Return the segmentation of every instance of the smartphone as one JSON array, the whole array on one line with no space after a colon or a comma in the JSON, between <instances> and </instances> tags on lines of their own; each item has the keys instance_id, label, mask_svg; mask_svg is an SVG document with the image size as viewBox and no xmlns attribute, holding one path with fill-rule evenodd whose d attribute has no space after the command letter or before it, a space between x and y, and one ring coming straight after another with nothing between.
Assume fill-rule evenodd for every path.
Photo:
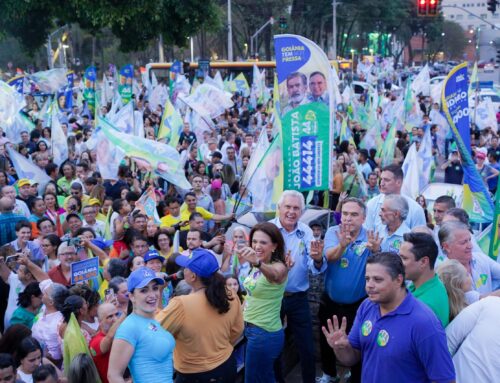
<instances>
[{"instance_id":1,"label":"smartphone","mask_svg":"<svg viewBox=\"0 0 500 383\"><path fill-rule=\"evenodd\" d=\"M240 240L238 241L237 241L236 245L236 249L239 250L240 250L247 246L247 242L244 240Z\"/></svg>"},{"instance_id":2,"label":"smartphone","mask_svg":"<svg viewBox=\"0 0 500 383\"><path fill-rule=\"evenodd\" d=\"M17 262L18 259L20 254L18 253L19 254L9 256L6 258L5 263Z\"/></svg>"},{"instance_id":3,"label":"smartphone","mask_svg":"<svg viewBox=\"0 0 500 383\"><path fill-rule=\"evenodd\" d=\"M113 289L106 289L105 292L105 300L110 301L114 298L114 293Z\"/></svg>"}]
</instances>

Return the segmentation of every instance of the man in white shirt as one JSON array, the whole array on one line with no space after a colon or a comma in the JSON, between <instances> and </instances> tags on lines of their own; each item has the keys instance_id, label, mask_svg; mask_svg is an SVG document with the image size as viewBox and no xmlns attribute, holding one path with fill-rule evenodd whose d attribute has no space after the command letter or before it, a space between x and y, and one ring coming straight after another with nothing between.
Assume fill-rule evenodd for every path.
<instances>
[{"instance_id":1,"label":"man in white shirt","mask_svg":"<svg viewBox=\"0 0 500 383\"><path fill-rule=\"evenodd\" d=\"M401 195L401 190L403 179L403 173L400 166L392 164L383 168L380 179L380 194L369 200L367 204L367 217L365 223L365 228L368 230L375 230L383 224L380 217L380 211L386 195L391 194ZM424 212L421 206L414 200L406 196L402 195L408 204L409 210L408 215L405 220L406 225L411 229L417 226L426 226L426 220Z\"/></svg>"}]
</instances>

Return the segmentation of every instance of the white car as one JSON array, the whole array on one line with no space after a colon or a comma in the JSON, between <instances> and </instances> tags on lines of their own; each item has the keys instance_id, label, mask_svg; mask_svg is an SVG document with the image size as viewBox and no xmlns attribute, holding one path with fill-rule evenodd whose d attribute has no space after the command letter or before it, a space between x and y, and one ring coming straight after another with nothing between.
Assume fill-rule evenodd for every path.
<instances>
[{"instance_id":1,"label":"white car","mask_svg":"<svg viewBox=\"0 0 500 383\"><path fill-rule=\"evenodd\" d=\"M483 70L485 73L489 73L494 72L495 69L494 64L490 63L489 63L485 65Z\"/></svg>"}]
</instances>

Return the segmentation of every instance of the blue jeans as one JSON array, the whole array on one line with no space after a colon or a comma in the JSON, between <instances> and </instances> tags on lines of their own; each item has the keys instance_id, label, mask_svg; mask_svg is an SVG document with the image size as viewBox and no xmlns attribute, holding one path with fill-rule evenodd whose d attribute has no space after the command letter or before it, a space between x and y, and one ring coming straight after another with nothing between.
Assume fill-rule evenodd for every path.
<instances>
[{"instance_id":1,"label":"blue jeans","mask_svg":"<svg viewBox=\"0 0 500 383\"><path fill-rule=\"evenodd\" d=\"M315 369L314 340L312 326L312 321L307 292L300 292L289 296L284 296L282 304L282 316L286 315L287 321L287 325L294 338L296 349L299 355L300 363L301 367L302 383L315 383ZM284 382L284 376L278 376L278 380ZM283 373L281 368L281 374Z\"/></svg>"},{"instance_id":2,"label":"blue jeans","mask_svg":"<svg viewBox=\"0 0 500 383\"><path fill-rule=\"evenodd\" d=\"M284 333L283 328L275 332L269 332L259 327L252 325L247 325L245 329L245 335L247 339L245 362L245 383L275 383L274 368L273 370L274 363L278 358L284 346Z\"/></svg>"}]
</instances>

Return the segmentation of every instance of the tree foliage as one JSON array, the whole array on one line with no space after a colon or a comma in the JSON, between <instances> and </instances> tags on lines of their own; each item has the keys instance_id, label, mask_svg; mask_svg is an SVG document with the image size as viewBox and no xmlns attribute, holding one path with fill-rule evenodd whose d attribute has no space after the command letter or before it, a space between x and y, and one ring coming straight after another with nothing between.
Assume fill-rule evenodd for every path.
<instances>
[{"instance_id":1,"label":"tree foliage","mask_svg":"<svg viewBox=\"0 0 500 383\"><path fill-rule=\"evenodd\" d=\"M110 28L121 41L120 48L125 51L131 51L145 48L151 40L162 34L165 44L174 44L178 46L186 46L188 37L195 34L201 29L216 31L221 25L219 18L220 13L215 0L158 0L154 1L142 0L67 0L59 2L51 0L2 0L2 11L0 18L0 35L11 35L17 37L28 51L32 52L43 45L49 32L56 26L71 23L79 23L81 27L95 33L103 28Z\"/></svg>"}]
</instances>

